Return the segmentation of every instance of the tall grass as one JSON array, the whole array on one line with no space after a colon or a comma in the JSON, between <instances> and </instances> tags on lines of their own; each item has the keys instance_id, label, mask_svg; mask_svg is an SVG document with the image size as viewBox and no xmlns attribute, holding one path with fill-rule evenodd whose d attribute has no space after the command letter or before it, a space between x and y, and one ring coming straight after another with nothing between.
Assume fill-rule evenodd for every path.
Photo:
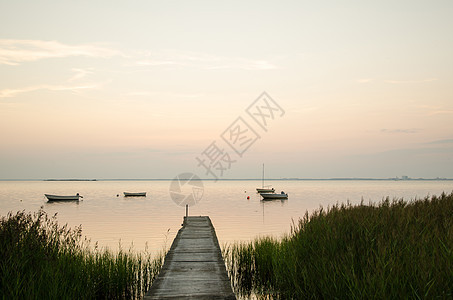
<instances>
[{"instance_id":1,"label":"tall grass","mask_svg":"<svg viewBox=\"0 0 453 300\"><path fill-rule=\"evenodd\" d=\"M131 250L125 251L121 250L115 254L107 250L101 250L89 246L89 241L82 238L82 231L81 226L73 229L57 224L56 215L49 217L42 209L33 214L22 211L2 217L0 223L0 294L2 299L135 299L143 297L160 270L164 257L164 252L153 259L149 253L136 253Z\"/></svg>"},{"instance_id":2,"label":"tall grass","mask_svg":"<svg viewBox=\"0 0 453 300\"><path fill-rule=\"evenodd\" d=\"M377 205L364 205L338 204L325 210L321 208L310 215L306 214L293 228L290 234L281 239L259 238L250 243L242 243L234 244L224 249L224 255L233 285L237 293L246 296L253 294L263 298L328 299L341 298L356 299L449 298L453 298L453 193L406 202L401 199L391 201L387 198Z\"/></svg>"}]
</instances>

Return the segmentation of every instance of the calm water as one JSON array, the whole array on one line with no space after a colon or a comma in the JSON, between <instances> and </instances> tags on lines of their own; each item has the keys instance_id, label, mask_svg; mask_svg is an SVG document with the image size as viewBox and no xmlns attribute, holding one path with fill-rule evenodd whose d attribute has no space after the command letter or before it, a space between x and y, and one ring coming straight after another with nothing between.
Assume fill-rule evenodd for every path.
<instances>
[{"instance_id":1,"label":"calm water","mask_svg":"<svg viewBox=\"0 0 453 300\"><path fill-rule=\"evenodd\" d=\"M3 217L10 211L15 212L19 210L36 211L42 206L50 214L58 213L58 222L72 226L82 225L83 234L101 246L117 250L120 243L125 250L133 244L135 250L144 250L147 243L149 251L157 251L170 246L181 224L186 209L175 204L171 199L169 193L170 181L111 181L75 182L31 181L11 182L0 181L0 213ZM203 181L205 188L203 198L197 205L190 208L189 215L210 215L221 245L235 241L246 241L258 236L265 235L279 236L289 232L292 220L297 221L305 212L337 203L346 202L359 203L363 197L365 202L379 202L384 197L402 197L409 199L453 191L453 181L277 181L271 182L277 191L283 190L289 194L289 199L285 201L272 201L262 202L254 190L261 185L261 181ZM47 203L43 193L67 195L78 193L84 196L83 201L64 203ZM147 198L125 198L121 195L123 191L147 191Z\"/></svg>"}]
</instances>

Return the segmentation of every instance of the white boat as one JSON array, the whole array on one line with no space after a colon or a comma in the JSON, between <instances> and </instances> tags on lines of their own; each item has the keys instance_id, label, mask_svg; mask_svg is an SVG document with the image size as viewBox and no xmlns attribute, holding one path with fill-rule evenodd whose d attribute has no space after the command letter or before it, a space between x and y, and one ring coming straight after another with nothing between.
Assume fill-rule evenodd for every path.
<instances>
[{"instance_id":1,"label":"white boat","mask_svg":"<svg viewBox=\"0 0 453 300\"><path fill-rule=\"evenodd\" d=\"M288 199L288 194L287 194L282 191L280 194L276 193L263 193L259 194L263 197L263 200L283 199Z\"/></svg>"},{"instance_id":2,"label":"white boat","mask_svg":"<svg viewBox=\"0 0 453 300\"><path fill-rule=\"evenodd\" d=\"M80 199L78 198L83 198L83 196L81 196L77 193L76 195L70 195L66 196L56 195L44 194L48 200L49 201L77 201Z\"/></svg>"},{"instance_id":3,"label":"white boat","mask_svg":"<svg viewBox=\"0 0 453 300\"><path fill-rule=\"evenodd\" d=\"M262 193L273 193L275 192L274 188L270 188L270 186L265 187L264 184L264 165L263 163L263 167L262 184L262 188L256 188L257 192L261 194Z\"/></svg>"},{"instance_id":4,"label":"white boat","mask_svg":"<svg viewBox=\"0 0 453 300\"><path fill-rule=\"evenodd\" d=\"M124 192L124 196L127 197L146 197L146 192Z\"/></svg>"}]
</instances>

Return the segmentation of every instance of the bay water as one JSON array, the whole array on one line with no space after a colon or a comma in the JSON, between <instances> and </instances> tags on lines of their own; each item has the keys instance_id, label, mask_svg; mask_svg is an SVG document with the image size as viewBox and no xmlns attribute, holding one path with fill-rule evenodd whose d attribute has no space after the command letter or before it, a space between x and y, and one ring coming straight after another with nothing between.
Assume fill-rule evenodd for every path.
<instances>
[{"instance_id":1,"label":"bay water","mask_svg":"<svg viewBox=\"0 0 453 300\"><path fill-rule=\"evenodd\" d=\"M82 226L82 234L91 240L93 245L96 241L99 247L107 247L116 252L120 247L126 250L132 247L136 251L147 251L154 253L169 248L177 232L180 228L185 214L185 207L177 205L172 199L169 192L171 180L98 181L0 181L0 216L6 216L8 212L16 212L22 210L29 212L37 212L41 207L50 215L57 214L57 219L60 224L68 224L69 227ZM189 207L189 216L206 215L210 217L215 228L221 246L232 242L247 241L259 236L271 236L278 237L290 232L291 224L298 221L306 212L312 212L321 206L325 208L340 203L377 203L387 196L391 199L402 198L409 200L453 191L453 180L406 180L402 181L384 180L278 180L270 182L277 192L283 191L288 193L288 200L262 201L260 195L256 193L256 188L261 186L261 180L226 180L218 182L203 180L203 195L196 205ZM44 195L44 194L71 195L78 193L84 197L80 202L48 202ZM147 197L123 197L123 191L136 192L147 192Z\"/></svg>"}]
</instances>

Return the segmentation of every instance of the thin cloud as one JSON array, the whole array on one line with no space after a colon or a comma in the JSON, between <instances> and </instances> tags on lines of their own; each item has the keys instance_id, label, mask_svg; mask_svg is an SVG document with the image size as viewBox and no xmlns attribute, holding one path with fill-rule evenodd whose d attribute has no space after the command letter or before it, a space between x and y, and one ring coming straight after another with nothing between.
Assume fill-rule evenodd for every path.
<instances>
[{"instance_id":1,"label":"thin cloud","mask_svg":"<svg viewBox=\"0 0 453 300\"><path fill-rule=\"evenodd\" d=\"M161 97L164 96L168 97L187 98L198 98L203 97L206 95L202 93L183 93L167 92L163 92L149 91L143 90L141 91L132 91L127 93L126 95L129 96L142 96L146 97L153 96Z\"/></svg>"},{"instance_id":2,"label":"thin cloud","mask_svg":"<svg viewBox=\"0 0 453 300\"><path fill-rule=\"evenodd\" d=\"M266 60L256 60L244 58L236 57L229 57L212 55L204 54L193 54L189 55L185 55L181 56L182 59L188 61L193 63L191 64L197 65L201 68L206 69L232 69L255 70L266 70L277 69L277 66Z\"/></svg>"},{"instance_id":3,"label":"thin cloud","mask_svg":"<svg viewBox=\"0 0 453 300\"><path fill-rule=\"evenodd\" d=\"M153 96L157 94L149 91L133 91L135 92L130 92L125 95L130 96L145 96L143 97Z\"/></svg>"},{"instance_id":4,"label":"thin cloud","mask_svg":"<svg viewBox=\"0 0 453 300\"><path fill-rule=\"evenodd\" d=\"M80 90L93 89L98 87L100 85L96 84L92 84L90 85L76 85L72 86L56 85L42 85L27 87L19 89L8 89L0 90L0 98L7 98L14 97L20 94L41 90L58 91L76 91Z\"/></svg>"},{"instance_id":5,"label":"thin cloud","mask_svg":"<svg viewBox=\"0 0 453 300\"><path fill-rule=\"evenodd\" d=\"M94 44L69 45L54 41L30 40L0 39L0 64L13 65L18 65L25 62L37 61L42 59L67 57L76 56L99 57L111 57L119 55L122 55L121 52Z\"/></svg>"},{"instance_id":6,"label":"thin cloud","mask_svg":"<svg viewBox=\"0 0 453 300\"><path fill-rule=\"evenodd\" d=\"M423 130L416 128L410 128L408 129L381 129L382 134L383 133L400 134L412 134L417 133Z\"/></svg>"},{"instance_id":7,"label":"thin cloud","mask_svg":"<svg viewBox=\"0 0 453 300\"><path fill-rule=\"evenodd\" d=\"M267 61L261 60L248 60L240 59L236 61L235 60L227 61L226 63L222 64L214 64L211 66L206 66L205 69L213 70L218 69L231 69L254 70L269 70L276 69L277 67L271 63Z\"/></svg>"},{"instance_id":8,"label":"thin cloud","mask_svg":"<svg viewBox=\"0 0 453 300\"><path fill-rule=\"evenodd\" d=\"M453 110L434 110L436 111L432 111L428 114L431 115L447 114L453 114Z\"/></svg>"},{"instance_id":9,"label":"thin cloud","mask_svg":"<svg viewBox=\"0 0 453 300\"><path fill-rule=\"evenodd\" d=\"M426 78L428 79L416 80L383 80L383 82L393 84L403 84L420 83L424 83L436 81L439 79L435 78ZM355 80L358 83L369 83L375 81L374 79L370 78L360 78Z\"/></svg>"},{"instance_id":10,"label":"thin cloud","mask_svg":"<svg viewBox=\"0 0 453 300\"><path fill-rule=\"evenodd\" d=\"M146 54L146 58L138 60L132 65L137 66L159 66L182 67L190 67L208 70L223 69L257 70L268 70L277 69L277 66L268 60L257 60L238 57L229 57L204 54L191 54L167 53L165 54Z\"/></svg>"},{"instance_id":11,"label":"thin cloud","mask_svg":"<svg viewBox=\"0 0 453 300\"><path fill-rule=\"evenodd\" d=\"M380 158L384 158L388 161L393 158L394 159L399 160L403 159L407 159L412 156L419 158L424 155L436 155L445 154L450 155L453 149L452 147L421 147L419 148L399 148L390 150L371 153L365 154L357 154L349 155L349 157L365 158L369 160L369 159L374 157L376 159Z\"/></svg>"},{"instance_id":12,"label":"thin cloud","mask_svg":"<svg viewBox=\"0 0 453 300\"><path fill-rule=\"evenodd\" d=\"M418 107L424 111L428 116L446 114L453 114L453 110L441 106L427 105L419 105L416 107Z\"/></svg>"},{"instance_id":13,"label":"thin cloud","mask_svg":"<svg viewBox=\"0 0 453 300\"><path fill-rule=\"evenodd\" d=\"M135 64L139 66L162 66L175 65L179 65L182 64L175 61L165 60L158 61L160 60L151 60L147 59L145 60L141 60L136 62Z\"/></svg>"},{"instance_id":14,"label":"thin cloud","mask_svg":"<svg viewBox=\"0 0 453 300\"><path fill-rule=\"evenodd\" d=\"M415 80L384 80L384 82L394 84L403 84L414 83L418 83L431 82L439 80L436 78L427 78L429 79Z\"/></svg>"},{"instance_id":15,"label":"thin cloud","mask_svg":"<svg viewBox=\"0 0 453 300\"><path fill-rule=\"evenodd\" d=\"M70 70L75 73L70 79L68 79L69 82L76 81L83 78L88 75L93 73L92 68L88 69L84 69L74 68Z\"/></svg>"},{"instance_id":16,"label":"thin cloud","mask_svg":"<svg viewBox=\"0 0 453 300\"><path fill-rule=\"evenodd\" d=\"M443 140L438 140L426 143L427 144L453 144L453 139L441 139Z\"/></svg>"}]
</instances>

